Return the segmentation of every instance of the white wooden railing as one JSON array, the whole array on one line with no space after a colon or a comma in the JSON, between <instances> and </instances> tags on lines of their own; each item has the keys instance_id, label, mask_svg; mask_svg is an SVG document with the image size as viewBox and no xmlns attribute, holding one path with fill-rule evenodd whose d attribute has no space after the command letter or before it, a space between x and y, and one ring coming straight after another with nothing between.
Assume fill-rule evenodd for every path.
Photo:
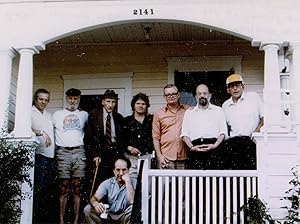
<instances>
[{"instance_id":1,"label":"white wooden railing","mask_svg":"<svg viewBox=\"0 0 300 224\"><path fill-rule=\"evenodd\" d=\"M159 170L149 169L148 161L145 160L144 168L142 178L142 220L144 224L178 224L182 223L189 224L234 224L245 223L244 213L240 211L240 207L246 203L248 197L253 196L258 194L258 178L257 171L219 170Z\"/></svg>"}]
</instances>

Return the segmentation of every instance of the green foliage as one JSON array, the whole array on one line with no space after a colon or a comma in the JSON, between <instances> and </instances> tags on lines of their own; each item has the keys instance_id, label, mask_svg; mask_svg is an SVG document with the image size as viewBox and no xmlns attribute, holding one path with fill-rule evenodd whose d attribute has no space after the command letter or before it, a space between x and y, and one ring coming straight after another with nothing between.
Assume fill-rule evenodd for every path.
<instances>
[{"instance_id":1,"label":"green foliage","mask_svg":"<svg viewBox=\"0 0 300 224\"><path fill-rule=\"evenodd\" d=\"M284 193L288 196L283 197L284 200L288 200L290 204L290 206L286 206L282 208L285 208L287 210L288 214L286 217L287 221L284 222L284 224L291 224L298 223L300 222L299 215L300 195L300 181L298 173L298 168L297 166L292 168L293 178L289 183L291 186L291 188Z\"/></svg>"},{"instance_id":2,"label":"green foliage","mask_svg":"<svg viewBox=\"0 0 300 224\"><path fill-rule=\"evenodd\" d=\"M19 220L21 214L20 199L25 199L23 198L29 196L21 193L21 183L27 182L32 188L31 184L28 171L34 165L31 158L33 154L35 148L32 142L17 142L9 141L4 139L0 139L0 178L1 182L0 187L0 223L17 223Z\"/></svg>"},{"instance_id":3,"label":"green foliage","mask_svg":"<svg viewBox=\"0 0 300 224\"><path fill-rule=\"evenodd\" d=\"M277 223L288 224L293 224L300 223L299 215L300 201L300 178L298 174L298 166L292 168L293 178L289 183L292 187L284 193L287 195L280 200L285 200L289 201L290 205L282 207L287 210L288 214L285 221L281 221L275 220L268 214L268 210L265 203L256 196L252 197L249 197L247 203L240 208L246 213L247 219L247 224L257 224L268 223L273 224Z\"/></svg>"},{"instance_id":4,"label":"green foliage","mask_svg":"<svg viewBox=\"0 0 300 224\"><path fill-rule=\"evenodd\" d=\"M258 196L253 196L255 197L249 197L246 204L241 207L241 210L245 212L247 219L246 223L249 224L261 224L268 223L272 224L276 223L275 219L274 221L270 214L268 214L268 210L264 202L259 199Z\"/></svg>"}]
</instances>

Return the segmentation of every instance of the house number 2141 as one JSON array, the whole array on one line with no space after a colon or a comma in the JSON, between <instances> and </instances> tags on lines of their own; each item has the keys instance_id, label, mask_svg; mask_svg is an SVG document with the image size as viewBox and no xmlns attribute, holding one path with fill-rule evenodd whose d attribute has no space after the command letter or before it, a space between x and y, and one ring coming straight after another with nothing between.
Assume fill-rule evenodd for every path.
<instances>
[{"instance_id":1,"label":"house number 2141","mask_svg":"<svg viewBox=\"0 0 300 224\"><path fill-rule=\"evenodd\" d=\"M133 15L153 15L154 14L154 10L152 9L133 9Z\"/></svg>"}]
</instances>

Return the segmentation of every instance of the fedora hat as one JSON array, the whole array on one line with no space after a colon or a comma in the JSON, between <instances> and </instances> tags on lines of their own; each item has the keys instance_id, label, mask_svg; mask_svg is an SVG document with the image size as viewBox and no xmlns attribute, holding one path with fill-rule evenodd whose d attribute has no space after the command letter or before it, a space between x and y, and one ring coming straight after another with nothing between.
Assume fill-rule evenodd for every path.
<instances>
[{"instance_id":1,"label":"fedora hat","mask_svg":"<svg viewBox=\"0 0 300 224\"><path fill-rule=\"evenodd\" d=\"M102 99L108 98L113 99L119 100L118 99L118 95L113 91L115 90L111 90L110 89L106 90L102 97Z\"/></svg>"}]
</instances>

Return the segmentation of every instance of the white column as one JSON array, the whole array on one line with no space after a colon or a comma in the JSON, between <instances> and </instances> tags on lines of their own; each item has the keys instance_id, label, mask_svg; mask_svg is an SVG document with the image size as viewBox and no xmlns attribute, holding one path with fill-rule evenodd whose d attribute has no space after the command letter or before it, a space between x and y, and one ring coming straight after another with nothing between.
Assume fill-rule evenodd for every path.
<instances>
[{"instance_id":1,"label":"white column","mask_svg":"<svg viewBox=\"0 0 300 224\"><path fill-rule=\"evenodd\" d=\"M284 113L283 114L283 120L286 121L290 122L291 118L291 113L290 98L290 94L289 77L289 73L285 72L286 73L280 73L280 79L281 89L283 90L281 93L281 99L285 102L281 105L281 109Z\"/></svg>"},{"instance_id":2,"label":"white column","mask_svg":"<svg viewBox=\"0 0 300 224\"><path fill-rule=\"evenodd\" d=\"M17 86L16 105L15 118L15 127L13 133L14 137L18 137L22 138L23 137L27 138L31 137L31 113L32 101L33 79L33 56L35 52L33 49L19 49L20 56L20 60L18 77Z\"/></svg>"},{"instance_id":3,"label":"white column","mask_svg":"<svg viewBox=\"0 0 300 224\"><path fill-rule=\"evenodd\" d=\"M296 101L295 94L295 80L293 68L293 56L291 52L290 51L287 55L288 63L289 64L288 68L289 78L289 82L290 96L289 98L291 102L290 104L290 108L291 115L290 113L290 118L292 122L295 122L296 118L295 105L295 99Z\"/></svg>"},{"instance_id":4,"label":"white column","mask_svg":"<svg viewBox=\"0 0 300 224\"><path fill-rule=\"evenodd\" d=\"M279 65L278 54L279 46L275 44L268 44L263 46L262 50L263 49L265 53L264 62L264 100L265 126L268 131L273 130L272 126L278 126L282 119L282 114L280 102L281 102L280 84Z\"/></svg>"},{"instance_id":5,"label":"white column","mask_svg":"<svg viewBox=\"0 0 300 224\"><path fill-rule=\"evenodd\" d=\"M25 194L27 196L21 200L21 205L22 213L20 219L20 224L25 224L32 223L33 215L33 190L31 186L26 182L23 182L21 186L21 192ZM27 173L29 176L32 187L34 184L34 167L31 167L27 172ZM34 150L30 156L34 163ZM38 145L36 144L35 146L33 142L32 143L32 147L36 147Z\"/></svg>"},{"instance_id":6,"label":"white column","mask_svg":"<svg viewBox=\"0 0 300 224\"><path fill-rule=\"evenodd\" d=\"M290 48L292 51L292 61L290 61L290 63L292 62L291 68L293 73L293 85L295 92L295 102L296 100L295 107L295 119L296 125L300 125L300 43L292 43L290 44Z\"/></svg>"},{"instance_id":7,"label":"white column","mask_svg":"<svg viewBox=\"0 0 300 224\"><path fill-rule=\"evenodd\" d=\"M13 58L15 55L13 50L11 49L7 49L9 50L0 50L0 75L1 79L0 86L0 133L3 134L7 133L8 129L8 119L9 105L9 101L11 82L12 62Z\"/></svg>"}]
</instances>

